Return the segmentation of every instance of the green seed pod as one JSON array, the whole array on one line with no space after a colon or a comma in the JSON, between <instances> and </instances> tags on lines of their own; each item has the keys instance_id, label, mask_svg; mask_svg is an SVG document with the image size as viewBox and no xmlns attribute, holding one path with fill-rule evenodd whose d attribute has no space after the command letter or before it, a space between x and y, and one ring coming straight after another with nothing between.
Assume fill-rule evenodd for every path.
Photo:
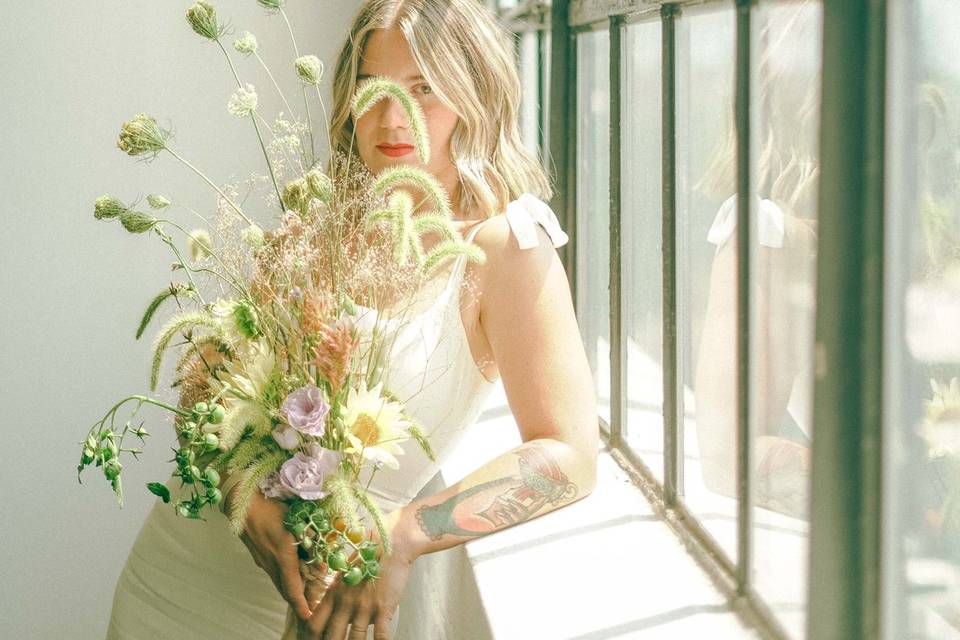
<instances>
[{"instance_id":1,"label":"green seed pod","mask_svg":"<svg viewBox=\"0 0 960 640\"><path fill-rule=\"evenodd\" d=\"M300 543L304 550L309 551L313 548L314 544L314 540L308 537L301 540Z\"/></svg>"},{"instance_id":2,"label":"green seed pod","mask_svg":"<svg viewBox=\"0 0 960 640\"><path fill-rule=\"evenodd\" d=\"M194 32L203 37L212 40L217 40L221 32L220 26L217 21L216 12L213 6L209 3L202 0L197 0L187 11L186 16L187 20Z\"/></svg>"},{"instance_id":3,"label":"green seed pod","mask_svg":"<svg viewBox=\"0 0 960 640\"><path fill-rule=\"evenodd\" d=\"M154 228L159 221L154 217L137 211L129 210L120 214L120 221L122 225L128 232L138 234L148 232Z\"/></svg>"},{"instance_id":4,"label":"green seed pod","mask_svg":"<svg viewBox=\"0 0 960 640\"><path fill-rule=\"evenodd\" d=\"M182 438L186 440L192 440L196 433L197 425L194 421L190 421L183 424L181 428L179 433Z\"/></svg>"},{"instance_id":5,"label":"green seed pod","mask_svg":"<svg viewBox=\"0 0 960 640\"><path fill-rule=\"evenodd\" d=\"M95 458L95 453L92 449L88 447L84 447L81 459L81 464L86 465L91 464Z\"/></svg>"},{"instance_id":6,"label":"green seed pod","mask_svg":"<svg viewBox=\"0 0 960 640\"><path fill-rule=\"evenodd\" d=\"M226 413L225 409L222 405L216 404L212 406L209 421L214 424L220 424L225 417Z\"/></svg>"},{"instance_id":7,"label":"green seed pod","mask_svg":"<svg viewBox=\"0 0 960 640\"><path fill-rule=\"evenodd\" d=\"M203 415L208 413L209 409L207 403L203 402L199 402L194 405L193 410L194 413Z\"/></svg>"},{"instance_id":8,"label":"green seed pod","mask_svg":"<svg viewBox=\"0 0 960 640\"><path fill-rule=\"evenodd\" d=\"M220 476L218 472L212 467L207 467L204 471L204 482L212 487L218 487L220 480Z\"/></svg>"},{"instance_id":9,"label":"green seed pod","mask_svg":"<svg viewBox=\"0 0 960 640\"><path fill-rule=\"evenodd\" d=\"M368 577L375 578L379 576L380 572L380 563L376 561L372 561L367 563L365 569L365 573Z\"/></svg>"},{"instance_id":10,"label":"green seed pod","mask_svg":"<svg viewBox=\"0 0 960 640\"><path fill-rule=\"evenodd\" d=\"M223 497L221 492L217 487L213 487L208 489L205 496L207 501L212 505L217 505L221 502Z\"/></svg>"},{"instance_id":11,"label":"green seed pod","mask_svg":"<svg viewBox=\"0 0 960 640\"><path fill-rule=\"evenodd\" d=\"M122 469L121 463L116 459L110 459L104 465L104 473L106 478L112 481L119 477Z\"/></svg>"},{"instance_id":12,"label":"green seed pod","mask_svg":"<svg viewBox=\"0 0 960 640\"><path fill-rule=\"evenodd\" d=\"M347 572L343 576L343 582L351 586L357 585L363 579L363 574L361 570L357 567L353 567Z\"/></svg>"},{"instance_id":13,"label":"green seed pod","mask_svg":"<svg viewBox=\"0 0 960 640\"><path fill-rule=\"evenodd\" d=\"M327 560L328 566L335 571L345 571L348 566L347 559L342 551L337 551L330 554Z\"/></svg>"},{"instance_id":14,"label":"green seed pod","mask_svg":"<svg viewBox=\"0 0 960 640\"><path fill-rule=\"evenodd\" d=\"M376 546L373 544L366 544L360 548L360 554L363 559L367 561L372 561L376 560Z\"/></svg>"},{"instance_id":15,"label":"green seed pod","mask_svg":"<svg viewBox=\"0 0 960 640\"><path fill-rule=\"evenodd\" d=\"M190 517L190 509L186 504L181 502L176 507L176 513L182 517Z\"/></svg>"},{"instance_id":16,"label":"green seed pod","mask_svg":"<svg viewBox=\"0 0 960 640\"><path fill-rule=\"evenodd\" d=\"M302 538L305 530L306 530L307 524L303 522L299 522L292 527L291 532L294 536L298 538Z\"/></svg>"},{"instance_id":17,"label":"green seed pod","mask_svg":"<svg viewBox=\"0 0 960 640\"><path fill-rule=\"evenodd\" d=\"M98 220L111 219L121 216L119 215L128 209L119 199L111 195L104 195L97 198L95 202L94 217Z\"/></svg>"},{"instance_id":18,"label":"green seed pod","mask_svg":"<svg viewBox=\"0 0 960 640\"><path fill-rule=\"evenodd\" d=\"M204 448L210 451L218 448L219 444L219 439L216 434L212 433L208 433L204 435L202 443Z\"/></svg>"}]
</instances>

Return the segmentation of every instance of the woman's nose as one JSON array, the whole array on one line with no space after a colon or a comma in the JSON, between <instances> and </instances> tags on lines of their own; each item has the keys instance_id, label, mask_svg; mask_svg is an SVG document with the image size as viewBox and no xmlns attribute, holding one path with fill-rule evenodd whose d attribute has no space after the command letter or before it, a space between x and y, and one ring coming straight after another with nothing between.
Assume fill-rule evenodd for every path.
<instances>
[{"instance_id":1,"label":"woman's nose","mask_svg":"<svg viewBox=\"0 0 960 640\"><path fill-rule=\"evenodd\" d=\"M380 109L381 126L388 129L401 128L406 128L408 123L406 115L402 107L394 99L385 98L382 102Z\"/></svg>"}]
</instances>

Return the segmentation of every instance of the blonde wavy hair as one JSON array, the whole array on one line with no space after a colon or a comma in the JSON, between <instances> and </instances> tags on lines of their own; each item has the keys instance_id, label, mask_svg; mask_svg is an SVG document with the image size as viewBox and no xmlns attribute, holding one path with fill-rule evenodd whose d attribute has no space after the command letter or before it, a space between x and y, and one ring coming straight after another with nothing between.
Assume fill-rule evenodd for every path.
<instances>
[{"instance_id":1,"label":"blonde wavy hair","mask_svg":"<svg viewBox=\"0 0 960 640\"><path fill-rule=\"evenodd\" d=\"M547 201L552 195L550 183L539 162L523 146L519 126L521 87L510 38L491 12L477 0L365 0L359 8L337 60L333 85L333 107L330 125L330 137L333 150L358 159L353 145L354 125L350 108L357 81L361 54L373 30L399 27L421 72L439 99L459 117L450 142L451 161L460 173L460 211L478 210L484 219L503 212L509 202L526 191Z\"/></svg>"}]
</instances>

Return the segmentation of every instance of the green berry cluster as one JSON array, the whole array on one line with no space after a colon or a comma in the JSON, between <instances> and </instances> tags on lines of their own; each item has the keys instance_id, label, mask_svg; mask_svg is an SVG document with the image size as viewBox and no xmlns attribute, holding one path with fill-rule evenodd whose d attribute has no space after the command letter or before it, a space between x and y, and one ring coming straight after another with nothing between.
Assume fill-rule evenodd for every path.
<instances>
[{"instance_id":1,"label":"green berry cluster","mask_svg":"<svg viewBox=\"0 0 960 640\"><path fill-rule=\"evenodd\" d=\"M325 562L330 569L342 573L342 581L351 586L356 585L366 579L377 579L380 573L377 543L369 538L364 527L348 527L344 518L338 515L331 517L327 511L329 504L324 501L308 501L298 500L290 505L283 524L297 539L301 555L308 563Z\"/></svg>"},{"instance_id":2,"label":"green berry cluster","mask_svg":"<svg viewBox=\"0 0 960 640\"><path fill-rule=\"evenodd\" d=\"M208 424L216 425L222 422L225 417L225 409L221 404L200 402L193 406L190 418L179 426L178 433L184 444L178 450L174 450L175 455L173 461L178 466L173 476L181 478L182 486L191 486L192 490L189 496L178 501L176 508L178 515L193 519L199 519L201 510L207 506L216 506L224 499L219 488L220 475L211 465L201 470L196 463L199 456L216 450L219 446L219 438L215 433L205 432L203 427ZM169 492L165 486L159 483L149 483L148 488L166 502L170 500Z\"/></svg>"},{"instance_id":3,"label":"green berry cluster","mask_svg":"<svg viewBox=\"0 0 960 640\"><path fill-rule=\"evenodd\" d=\"M105 427L92 429L82 444L81 460L78 466L78 476L88 466L92 464L102 469L105 477L110 483L117 496L122 499L121 473L123 466L119 459L120 451L132 453L136 457L143 450L138 448L127 448L122 445L125 436L132 433L143 443L144 439L149 435L143 427L142 423L134 429L128 421L119 434L110 427Z\"/></svg>"}]
</instances>

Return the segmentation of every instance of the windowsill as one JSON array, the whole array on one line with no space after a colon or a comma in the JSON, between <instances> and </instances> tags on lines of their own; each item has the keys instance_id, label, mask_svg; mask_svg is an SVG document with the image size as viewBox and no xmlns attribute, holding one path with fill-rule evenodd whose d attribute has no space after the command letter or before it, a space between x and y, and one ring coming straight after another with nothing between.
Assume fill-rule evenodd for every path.
<instances>
[{"instance_id":1,"label":"windowsill","mask_svg":"<svg viewBox=\"0 0 960 640\"><path fill-rule=\"evenodd\" d=\"M474 582L480 605L476 609L457 612L458 624L472 631L463 637L505 640L516 638L601 638L632 637L642 632L644 638L710 637L715 638L754 638L760 636L742 623L719 591L665 522L656 515L645 497L604 449L598 456L598 481L592 494L576 503L497 533L479 538L453 550L465 557L463 574L454 578ZM502 389L499 383L485 410L441 469L441 476L447 484L463 477L480 463L521 444Z\"/></svg>"}]
</instances>

